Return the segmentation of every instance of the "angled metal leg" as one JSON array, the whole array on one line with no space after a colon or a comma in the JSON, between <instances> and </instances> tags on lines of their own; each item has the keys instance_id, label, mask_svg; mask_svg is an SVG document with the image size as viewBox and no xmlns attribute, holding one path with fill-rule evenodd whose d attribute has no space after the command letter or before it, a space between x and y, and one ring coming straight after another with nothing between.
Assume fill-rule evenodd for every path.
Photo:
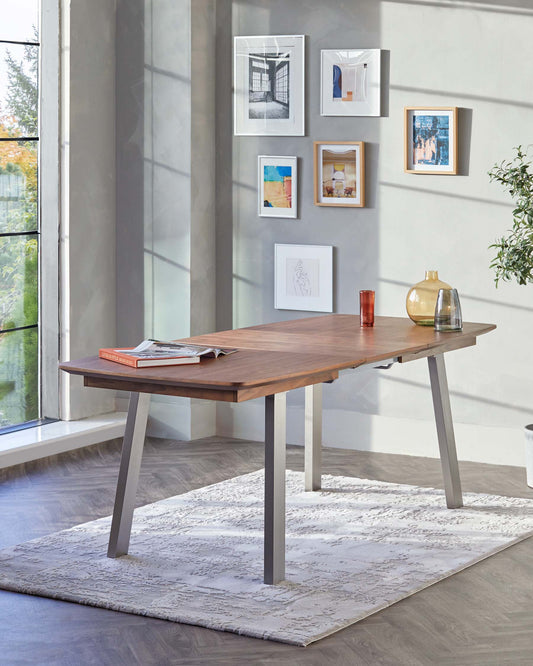
<instances>
[{"instance_id":1,"label":"angled metal leg","mask_svg":"<svg viewBox=\"0 0 533 666\"><path fill-rule=\"evenodd\" d=\"M321 459L322 437L322 383L305 387L305 461L304 465L305 473L305 491L311 491L319 490L321 487Z\"/></svg>"},{"instance_id":2,"label":"angled metal leg","mask_svg":"<svg viewBox=\"0 0 533 666\"><path fill-rule=\"evenodd\" d=\"M264 584L275 584L285 579L285 481L286 459L286 393L265 396L265 505L264 528Z\"/></svg>"},{"instance_id":3,"label":"angled metal leg","mask_svg":"<svg viewBox=\"0 0 533 666\"><path fill-rule=\"evenodd\" d=\"M439 446L445 489L447 508L459 508L463 506L461 486L453 426L444 358L442 354L428 357L428 363Z\"/></svg>"},{"instance_id":4,"label":"angled metal leg","mask_svg":"<svg viewBox=\"0 0 533 666\"><path fill-rule=\"evenodd\" d=\"M132 523L135 499L144 444L150 398L150 394L142 393L131 393L122 450L121 460L107 556L112 558L127 554L128 550Z\"/></svg>"}]
</instances>

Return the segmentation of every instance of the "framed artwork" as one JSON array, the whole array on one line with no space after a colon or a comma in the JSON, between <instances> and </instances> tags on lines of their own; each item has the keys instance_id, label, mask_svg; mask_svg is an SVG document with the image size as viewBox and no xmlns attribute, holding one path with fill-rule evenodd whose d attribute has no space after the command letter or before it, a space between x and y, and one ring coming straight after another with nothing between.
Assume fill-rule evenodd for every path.
<instances>
[{"instance_id":1,"label":"framed artwork","mask_svg":"<svg viewBox=\"0 0 533 666\"><path fill-rule=\"evenodd\" d=\"M381 51L377 49L336 49L321 51L321 116L379 116L381 96L380 84L381 62Z\"/></svg>"},{"instance_id":2,"label":"framed artwork","mask_svg":"<svg viewBox=\"0 0 533 666\"><path fill-rule=\"evenodd\" d=\"M319 312L332 312L333 307L332 268L332 260L333 250L332 246L301 245L289 244L275 244L275 308L280 309L314 311Z\"/></svg>"},{"instance_id":3,"label":"framed artwork","mask_svg":"<svg viewBox=\"0 0 533 666\"><path fill-rule=\"evenodd\" d=\"M457 107L406 107L404 111L404 134L405 138L404 159L404 170L409 173L436 174L443 174L456 175L458 170L457 163Z\"/></svg>"},{"instance_id":4,"label":"framed artwork","mask_svg":"<svg viewBox=\"0 0 533 666\"><path fill-rule=\"evenodd\" d=\"M364 189L364 142L328 141L315 141L314 146L314 205L321 206L365 207Z\"/></svg>"},{"instance_id":5,"label":"framed artwork","mask_svg":"<svg viewBox=\"0 0 533 666\"><path fill-rule=\"evenodd\" d=\"M281 36L236 36L234 44L234 135L283 135L304 136L304 35L283 35Z\"/></svg>"},{"instance_id":6,"label":"framed artwork","mask_svg":"<svg viewBox=\"0 0 533 666\"><path fill-rule=\"evenodd\" d=\"M258 211L260 216L265 217L297 218L297 158L285 156L271 156L259 155L258 160Z\"/></svg>"}]
</instances>

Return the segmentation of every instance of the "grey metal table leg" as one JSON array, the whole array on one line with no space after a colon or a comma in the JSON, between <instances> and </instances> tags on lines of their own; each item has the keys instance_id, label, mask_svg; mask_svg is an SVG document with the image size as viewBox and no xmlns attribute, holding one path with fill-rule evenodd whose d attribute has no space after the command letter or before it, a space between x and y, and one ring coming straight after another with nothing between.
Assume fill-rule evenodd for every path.
<instances>
[{"instance_id":1,"label":"grey metal table leg","mask_svg":"<svg viewBox=\"0 0 533 666\"><path fill-rule=\"evenodd\" d=\"M265 503L264 526L264 584L275 584L285 579L285 481L286 459L286 393L265 396Z\"/></svg>"},{"instance_id":2,"label":"grey metal table leg","mask_svg":"<svg viewBox=\"0 0 533 666\"><path fill-rule=\"evenodd\" d=\"M122 450L121 460L107 556L112 558L127 554L128 550L133 516L134 506L145 436L150 399L151 395L144 393L131 393Z\"/></svg>"},{"instance_id":3,"label":"grey metal table leg","mask_svg":"<svg viewBox=\"0 0 533 666\"><path fill-rule=\"evenodd\" d=\"M319 490L321 487L321 459L322 437L322 383L305 387L305 461L304 465L305 473L305 491L311 491Z\"/></svg>"},{"instance_id":4,"label":"grey metal table leg","mask_svg":"<svg viewBox=\"0 0 533 666\"><path fill-rule=\"evenodd\" d=\"M437 431L445 489L447 508L459 508L463 506L463 502L453 426L444 358L443 354L428 357L428 363Z\"/></svg>"}]
</instances>

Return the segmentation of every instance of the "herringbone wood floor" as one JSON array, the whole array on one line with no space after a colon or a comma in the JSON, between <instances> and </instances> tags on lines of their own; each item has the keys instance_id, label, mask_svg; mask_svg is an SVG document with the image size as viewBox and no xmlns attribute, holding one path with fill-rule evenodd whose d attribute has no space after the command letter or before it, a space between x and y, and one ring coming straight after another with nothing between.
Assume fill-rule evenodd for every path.
<instances>
[{"instance_id":1,"label":"herringbone wood floor","mask_svg":"<svg viewBox=\"0 0 533 666\"><path fill-rule=\"evenodd\" d=\"M79 665L237 665L369 665L414 666L432 664L462 666L474 665L533 664L533 537L305 649L200 628L41 598L0 591L0 665L36 664ZM82 450L0 471L0 547L21 542L111 513L119 459L119 440ZM189 443L155 440L147 441L137 499L139 505L177 494L262 467L262 444L218 438L211 438ZM431 459L326 449L324 453L324 472L439 487L441 483L439 462ZM523 469L463 463L461 467L464 490L533 498L533 492L527 488ZM303 452L299 447L288 447L288 467L302 470Z\"/></svg>"}]
</instances>

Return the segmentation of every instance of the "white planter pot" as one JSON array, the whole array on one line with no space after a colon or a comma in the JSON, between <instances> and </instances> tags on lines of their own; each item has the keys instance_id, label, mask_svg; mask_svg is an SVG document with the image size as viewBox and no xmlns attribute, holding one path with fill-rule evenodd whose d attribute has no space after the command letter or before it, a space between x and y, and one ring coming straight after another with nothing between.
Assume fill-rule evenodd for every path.
<instances>
[{"instance_id":1,"label":"white planter pot","mask_svg":"<svg viewBox=\"0 0 533 666\"><path fill-rule=\"evenodd\" d=\"M533 488L533 424L525 426L524 430L525 434L525 444L526 462L527 484L528 486Z\"/></svg>"}]
</instances>

